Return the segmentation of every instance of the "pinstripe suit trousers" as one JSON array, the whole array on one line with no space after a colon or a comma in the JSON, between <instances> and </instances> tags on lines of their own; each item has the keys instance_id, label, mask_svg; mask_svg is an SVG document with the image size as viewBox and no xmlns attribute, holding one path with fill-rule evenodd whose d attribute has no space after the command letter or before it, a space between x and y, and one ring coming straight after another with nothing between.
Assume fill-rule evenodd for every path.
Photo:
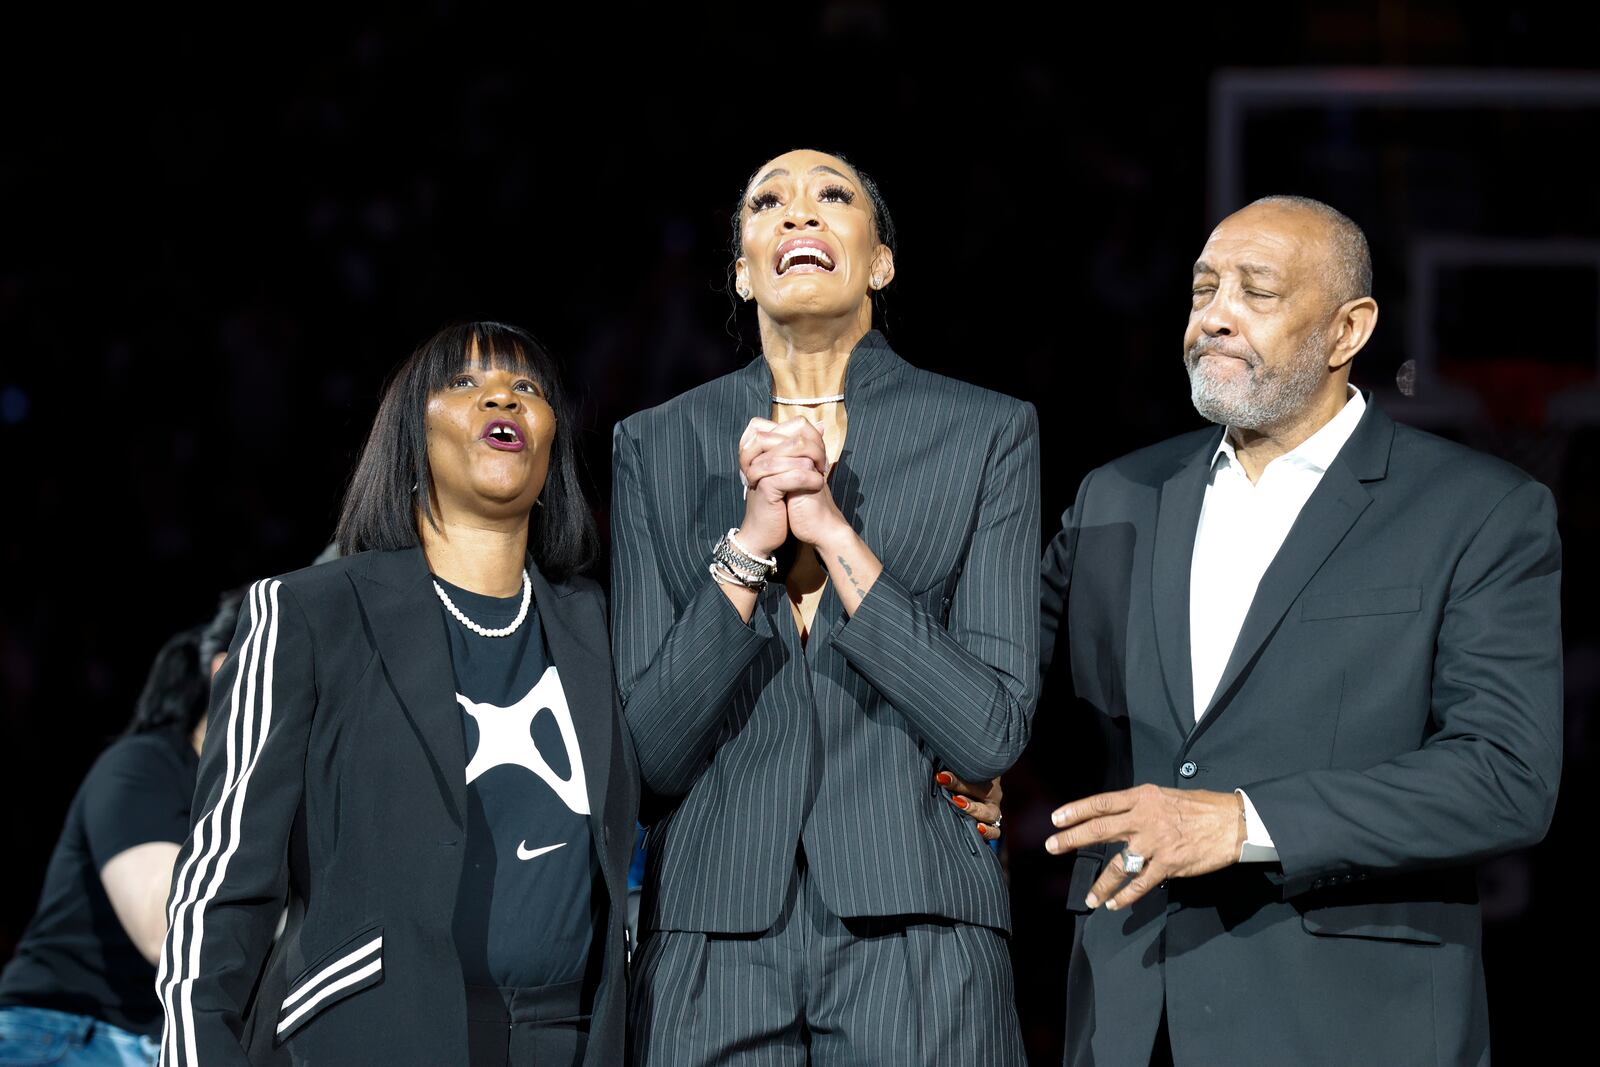
<instances>
[{"instance_id":1,"label":"pinstripe suit trousers","mask_svg":"<svg viewBox=\"0 0 1600 1067\"><path fill-rule=\"evenodd\" d=\"M646 935L638 955L630 1024L637 1067L929 1067L1019 1067L1025 1062L1014 1004L1012 969L1004 936L989 928L929 917L840 919L830 912L801 855L777 925L761 936L659 930Z\"/></svg>"}]
</instances>

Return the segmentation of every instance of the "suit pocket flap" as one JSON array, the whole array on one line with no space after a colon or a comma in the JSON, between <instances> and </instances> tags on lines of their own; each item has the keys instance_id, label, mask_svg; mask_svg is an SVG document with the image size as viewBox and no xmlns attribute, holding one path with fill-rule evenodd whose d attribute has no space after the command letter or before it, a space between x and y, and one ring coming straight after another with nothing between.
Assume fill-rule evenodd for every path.
<instances>
[{"instance_id":1,"label":"suit pocket flap","mask_svg":"<svg viewBox=\"0 0 1600 1067\"><path fill-rule=\"evenodd\" d=\"M1445 940L1440 931L1445 917L1439 907L1423 901L1367 901L1356 903L1331 905L1307 909L1302 913L1303 925L1308 932L1320 936L1362 938L1440 944Z\"/></svg>"},{"instance_id":2,"label":"suit pocket flap","mask_svg":"<svg viewBox=\"0 0 1600 1067\"><path fill-rule=\"evenodd\" d=\"M380 982L383 976L383 935L381 927L375 926L366 929L330 951L306 969L291 985L282 1003L276 1029L276 1039L281 1042L328 1006Z\"/></svg>"},{"instance_id":3,"label":"suit pocket flap","mask_svg":"<svg viewBox=\"0 0 1600 1067\"><path fill-rule=\"evenodd\" d=\"M1346 590L1323 594L1305 596L1301 602L1301 619L1306 620L1330 619L1357 616L1408 613L1419 611L1421 603L1421 588L1417 586Z\"/></svg>"},{"instance_id":4,"label":"suit pocket flap","mask_svg":"<svg viewBox=\"0 0 1600 1067\"><path fill-rule=\"evenodd\" d=\"M1085 905L1085 898L1099 875L1105 862L1105 857L1096 852L1079 851L1074 858L1067 894L1066 907L1069 911L1086 913L1091 910Z\"/></svg>"}]
</instances>

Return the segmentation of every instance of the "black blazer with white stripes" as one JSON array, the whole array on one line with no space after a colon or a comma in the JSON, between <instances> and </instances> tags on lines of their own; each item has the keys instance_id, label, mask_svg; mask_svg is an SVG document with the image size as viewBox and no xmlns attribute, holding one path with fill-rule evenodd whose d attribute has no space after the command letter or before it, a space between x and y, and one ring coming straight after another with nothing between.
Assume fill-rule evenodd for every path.
<instances>
[{"instance_id":1,"label":"black blazer with white stripes","mask_svg":"<svg viewBox=\"0 0 1600 1067\"><path fill-rule=\"evenodd\" d=\"M166 1013L161 1063L166 1067L277 1063L458 1065L467 1059L466 1003L451 927L463 851L466 753L443 618L421 550L363 553L254 585L226 664L215 680L208 735L199 769L193 829L177 860L157 989ZM638 802L638 774L613 686L602 591L588 578L548 584L534 567L532 577L547 640L574 718L588 785L592 830L610 900L604 959L587 1063L611 1066L622 1057L626 880ZM286 926L273 940L286 905Z\"/></svg>"},{"instance_id":2,"label":"black blazer with white stripes","mask_svg":"<svg viewBox=\"0 0 1600 1067\"><path fill-rule=\"evenodd\" d=\"M707 572L711 544L743 516L736 443L751 417L770 414L771 375L763 359L618 424L614 437L613 646L622 698L641 766L650 828L641 928L740 933L765 931L778 917L799 844L829 906L842 917L923 914L1009 930L1009 906L996 857L933 782L940 767L977 781L998 775L1013 763L1027 743L1037 683L1038 427L1031 404L911 367L872 331L853 350L845 376L850 429L830 485L843 514L883 562L884 572L852 617L829 585L803 647L783 587L769 584L746 625Z\"/></svg>"}]
</instances>

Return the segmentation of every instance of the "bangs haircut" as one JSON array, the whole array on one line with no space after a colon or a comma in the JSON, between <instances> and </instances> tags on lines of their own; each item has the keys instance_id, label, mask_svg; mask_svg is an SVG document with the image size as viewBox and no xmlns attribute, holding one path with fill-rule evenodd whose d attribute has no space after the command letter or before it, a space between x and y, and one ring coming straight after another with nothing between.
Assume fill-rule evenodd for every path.
<instances>
[{"instance_id":1,"label":"bangs haircut","mask_svg":"<svg viewBox=\"0 0 1600 1067\"><path fill-rule=\"evenodd\" d=\"M558 581L589 569L598 558L599 536L579 475L573 410L554 358L528 333L517 327L495 322L472 322L446 327L418 347L387 381L379 408L344 498L336 536L342 556L365 550L400 550L420 545L418 521L437 525L427 453L427 407L430 397L447 386L460 373L471 370L506 370L537 382L557 419L546 479L530 522L529 554L547 580Z\"/></svg>"}]
</instances>

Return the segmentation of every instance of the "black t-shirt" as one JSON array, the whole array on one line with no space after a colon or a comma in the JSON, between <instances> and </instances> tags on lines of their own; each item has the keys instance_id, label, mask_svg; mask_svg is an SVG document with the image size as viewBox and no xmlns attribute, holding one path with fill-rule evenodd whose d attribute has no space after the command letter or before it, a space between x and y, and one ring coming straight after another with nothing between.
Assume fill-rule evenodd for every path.
<instances>
[{"instance_id":1,"label":"black t-shirt","mask_svg":"<svg viewBox=\"0 0 1600 1067\"><path fill-rule=\"evenodd\" d=\"M573 717L545 643L536 603L515 633L498 639L479 635L463 625L443 606L467 751L468 817L465 855L454 920L454 937L467 983L504 988L528 988L582 979L589 964L594 930L605 898L590 832L586 782ZM503 599L484 596L438 581L464 615L488 629L503 628L515 620L522 596Z\"/></svg>"},{"instance_id":2,"label":"black t-shirt","mask_svg":"<svg viewBox=\"0 0 1600 1067\"><path fill-rule=\"evenodd\" d=\"M154 991L156 969L138 952L115 914L99 876L107 861L131 847L152 842L182 843L188 835L198 759L186 737L153 732L117 740L97 759L74 797L46 872L38 908L0 978L0 1005L32 1006L90 1016L134 1033L159 1034L163 1013Z\"/></svg>"}]
</instances>

